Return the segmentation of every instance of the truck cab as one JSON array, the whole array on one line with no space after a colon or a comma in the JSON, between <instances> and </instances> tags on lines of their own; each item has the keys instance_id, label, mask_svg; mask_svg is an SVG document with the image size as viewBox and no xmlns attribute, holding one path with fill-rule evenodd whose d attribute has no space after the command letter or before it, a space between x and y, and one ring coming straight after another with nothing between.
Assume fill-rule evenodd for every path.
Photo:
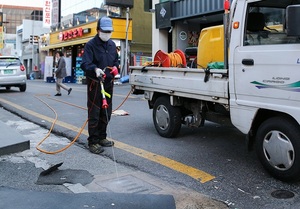
<instances>
[{"instance_id":1,"label":"truck cab","mask_svg":"<svg viewBox=\"0 0 300 209\"><path fill-rule=\"evenodd\" d=\"M300 14L299 5L290 5L290 2L299 3L295 1L239 1L232 2L235 7L232 14L230 33L229 56L229 76L230 108L230 115L232 123L241 131L249 136L250 145L255 143L257 153L261 162L267 170L279 179L290 180L298 178L299 174L300 160L299 155L300 149L299 145L300 141L299 129L300 119L300 86L299 78L300 38L299 34L290 34L286 27L293 27L300 28L294 23L298 20L294 18Z\"/></svg>"},{"instance_id":2,"label":"truck cab","mask_svg":"<svg viewBox=\"0 0 300 209\"><path fill-rule=\"evenodd\" d=\"M229 84L231 116L233 124L245 133L249 132L253 120L248 120L253 116L259 114L267 114L284 113L295 119L300 124L300 110L299 108L300 96L297 90L299 90L299 78L298 80L299 68L300 40L299 36L288 36L286 29L286 9L290 1L251 1L235 1L236 7L232 15L232 23L230 40L229 71L231 75ZM249 119L241 118L240 115L250 116Z\"/></svg>"}]
</instances>

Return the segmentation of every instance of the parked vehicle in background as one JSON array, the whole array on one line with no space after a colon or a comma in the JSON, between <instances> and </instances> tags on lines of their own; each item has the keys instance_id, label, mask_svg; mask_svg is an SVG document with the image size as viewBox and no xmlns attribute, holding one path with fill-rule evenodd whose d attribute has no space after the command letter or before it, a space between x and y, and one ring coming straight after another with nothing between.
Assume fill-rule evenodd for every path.
<instances>
[{"instance_id":1,"label":"parked vehicle in background","mask_svg":"<svg viewBox=\"0 0 300 209\"><path fill-rule=\"evenodd\" d=\"M25 92L26 90L26 81L27 79L26 74L26 70L25 66L21 63L21 61L18 57L10 56L0 56L0 87L4 87L8 90L10 90L12 86L13 87L19 87L19 88L21 92Z\"/></svg>"}]
</instances>

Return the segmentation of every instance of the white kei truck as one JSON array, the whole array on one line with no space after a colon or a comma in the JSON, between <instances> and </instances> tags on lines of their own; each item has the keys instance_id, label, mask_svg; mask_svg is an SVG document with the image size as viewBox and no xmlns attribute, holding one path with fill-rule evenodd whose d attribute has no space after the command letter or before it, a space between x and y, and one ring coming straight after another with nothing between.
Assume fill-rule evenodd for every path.
<instances>
[{"instance_id":1,"label":"white kei truck","mask_svg":"<svg viewBox=\"0 0 300 209\"><path fill-rule=\"evenodd\" d=\"M300 175L300 23L300 0L233 0L229 8L224 8L224 23L221 27L222 34L220 36L223 41L222 46L216 47L216 32L208 33L211 29L215 31L216 27L206 28L201 31L198 48L197 61L198 68L181 67L161 67L153 65L147 66L129 66L129 82L133 90L132 94L143 94L148 101L149 108L153 110L153 123L158 133L163 137L174 137L178 134L182 124L197 127L204 126L205 120L221 124L231 124L246 135L248 150L255 148L259 159L265 169L274 177L283 181L300 181ZM223 68L213 69L214 63L223 62ZM214 38L204 38L208 34ZM219 59L217 53L222 54Z\"/></svg>"}]
</instances>

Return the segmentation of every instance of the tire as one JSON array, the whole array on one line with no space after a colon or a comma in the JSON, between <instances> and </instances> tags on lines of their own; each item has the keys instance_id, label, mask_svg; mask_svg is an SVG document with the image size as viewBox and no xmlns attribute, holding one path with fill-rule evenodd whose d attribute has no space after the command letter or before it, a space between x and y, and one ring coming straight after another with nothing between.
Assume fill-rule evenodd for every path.
<instances>
[{"instance_id":1,"label":"tire","mask_svg":"<svg viewBox=\"0 0 300 209\"><path fill-rule=\"evenodd\" d=\"M275 117L269 119L262 123L258 130L256 137L256 151L259 159L265 169L274 177L280 180L289 182L296 181L300 180L300 129L299 125L295 122L289 119L282 117Z\"/></svg>"},{"instance_id":2,"label":"tire","mask_svg":"<svg viewBox=\"0 0 300 209\"><path fill-rule=\"evenodd\" d=\"M25 92L26 90L26 84L22 85L19 87L19 88L21 92Z\"/></svg>"},{"instance_id":3,"label":"tire","mask_svg":"<svg viewBox=\"0 0 300 209\"><path fill-rule=\"evenodd\" d=\"M169 138L175 137L179 132L181 127L181 112L179 107L175 107L170 104L170 101L168 97L159 97L156 101L153 107L153 121L156 129L160 136L164 137Z\"/></svg>"},{"instance_id":4,"label":"tire","mask_svg":"<svg viewBox=\"0 0 300 209\"><path fill-rule=\"evenodd\" d=\"M11 86L6 86L6 90L10 90L11 88Z\"/></svg>"}]
</instances>

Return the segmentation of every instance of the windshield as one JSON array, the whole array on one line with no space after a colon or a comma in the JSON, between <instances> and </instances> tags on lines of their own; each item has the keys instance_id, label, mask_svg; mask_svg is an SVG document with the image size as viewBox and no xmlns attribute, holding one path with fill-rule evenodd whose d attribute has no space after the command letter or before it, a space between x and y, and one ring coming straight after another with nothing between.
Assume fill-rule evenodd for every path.
<instances>
[{"instance_id":1,"label":"windshield","mask_svg":"<svg viewBox=\"0 0 300 209\"><path fill-rule=\"evenodd\" d=\"M245 46L252 45L264 45L285 44L291 44L300 43L300 39L297 37L291 37L287 36L286 29L286 8L279 7L270 7L262 6L262 4L268 2L263 1L259 3L249 3L247 10L247 17L245 21L245 25L244 44Z\"/></svg>"},{"instance_id":2,"label":"windshield","mask_svg":"<svg viewBox=\"0 0 300 209\"><path fill-rule=\"evenodd\" d=\"M254 6L267 7L271 7L275 8L275 7L279 8L283 8L284 10L287 6L291 5L300 4L300 0L261 0L263 1L259 1L252 3L256 5Z\"/></svg>"}]
</instances>

